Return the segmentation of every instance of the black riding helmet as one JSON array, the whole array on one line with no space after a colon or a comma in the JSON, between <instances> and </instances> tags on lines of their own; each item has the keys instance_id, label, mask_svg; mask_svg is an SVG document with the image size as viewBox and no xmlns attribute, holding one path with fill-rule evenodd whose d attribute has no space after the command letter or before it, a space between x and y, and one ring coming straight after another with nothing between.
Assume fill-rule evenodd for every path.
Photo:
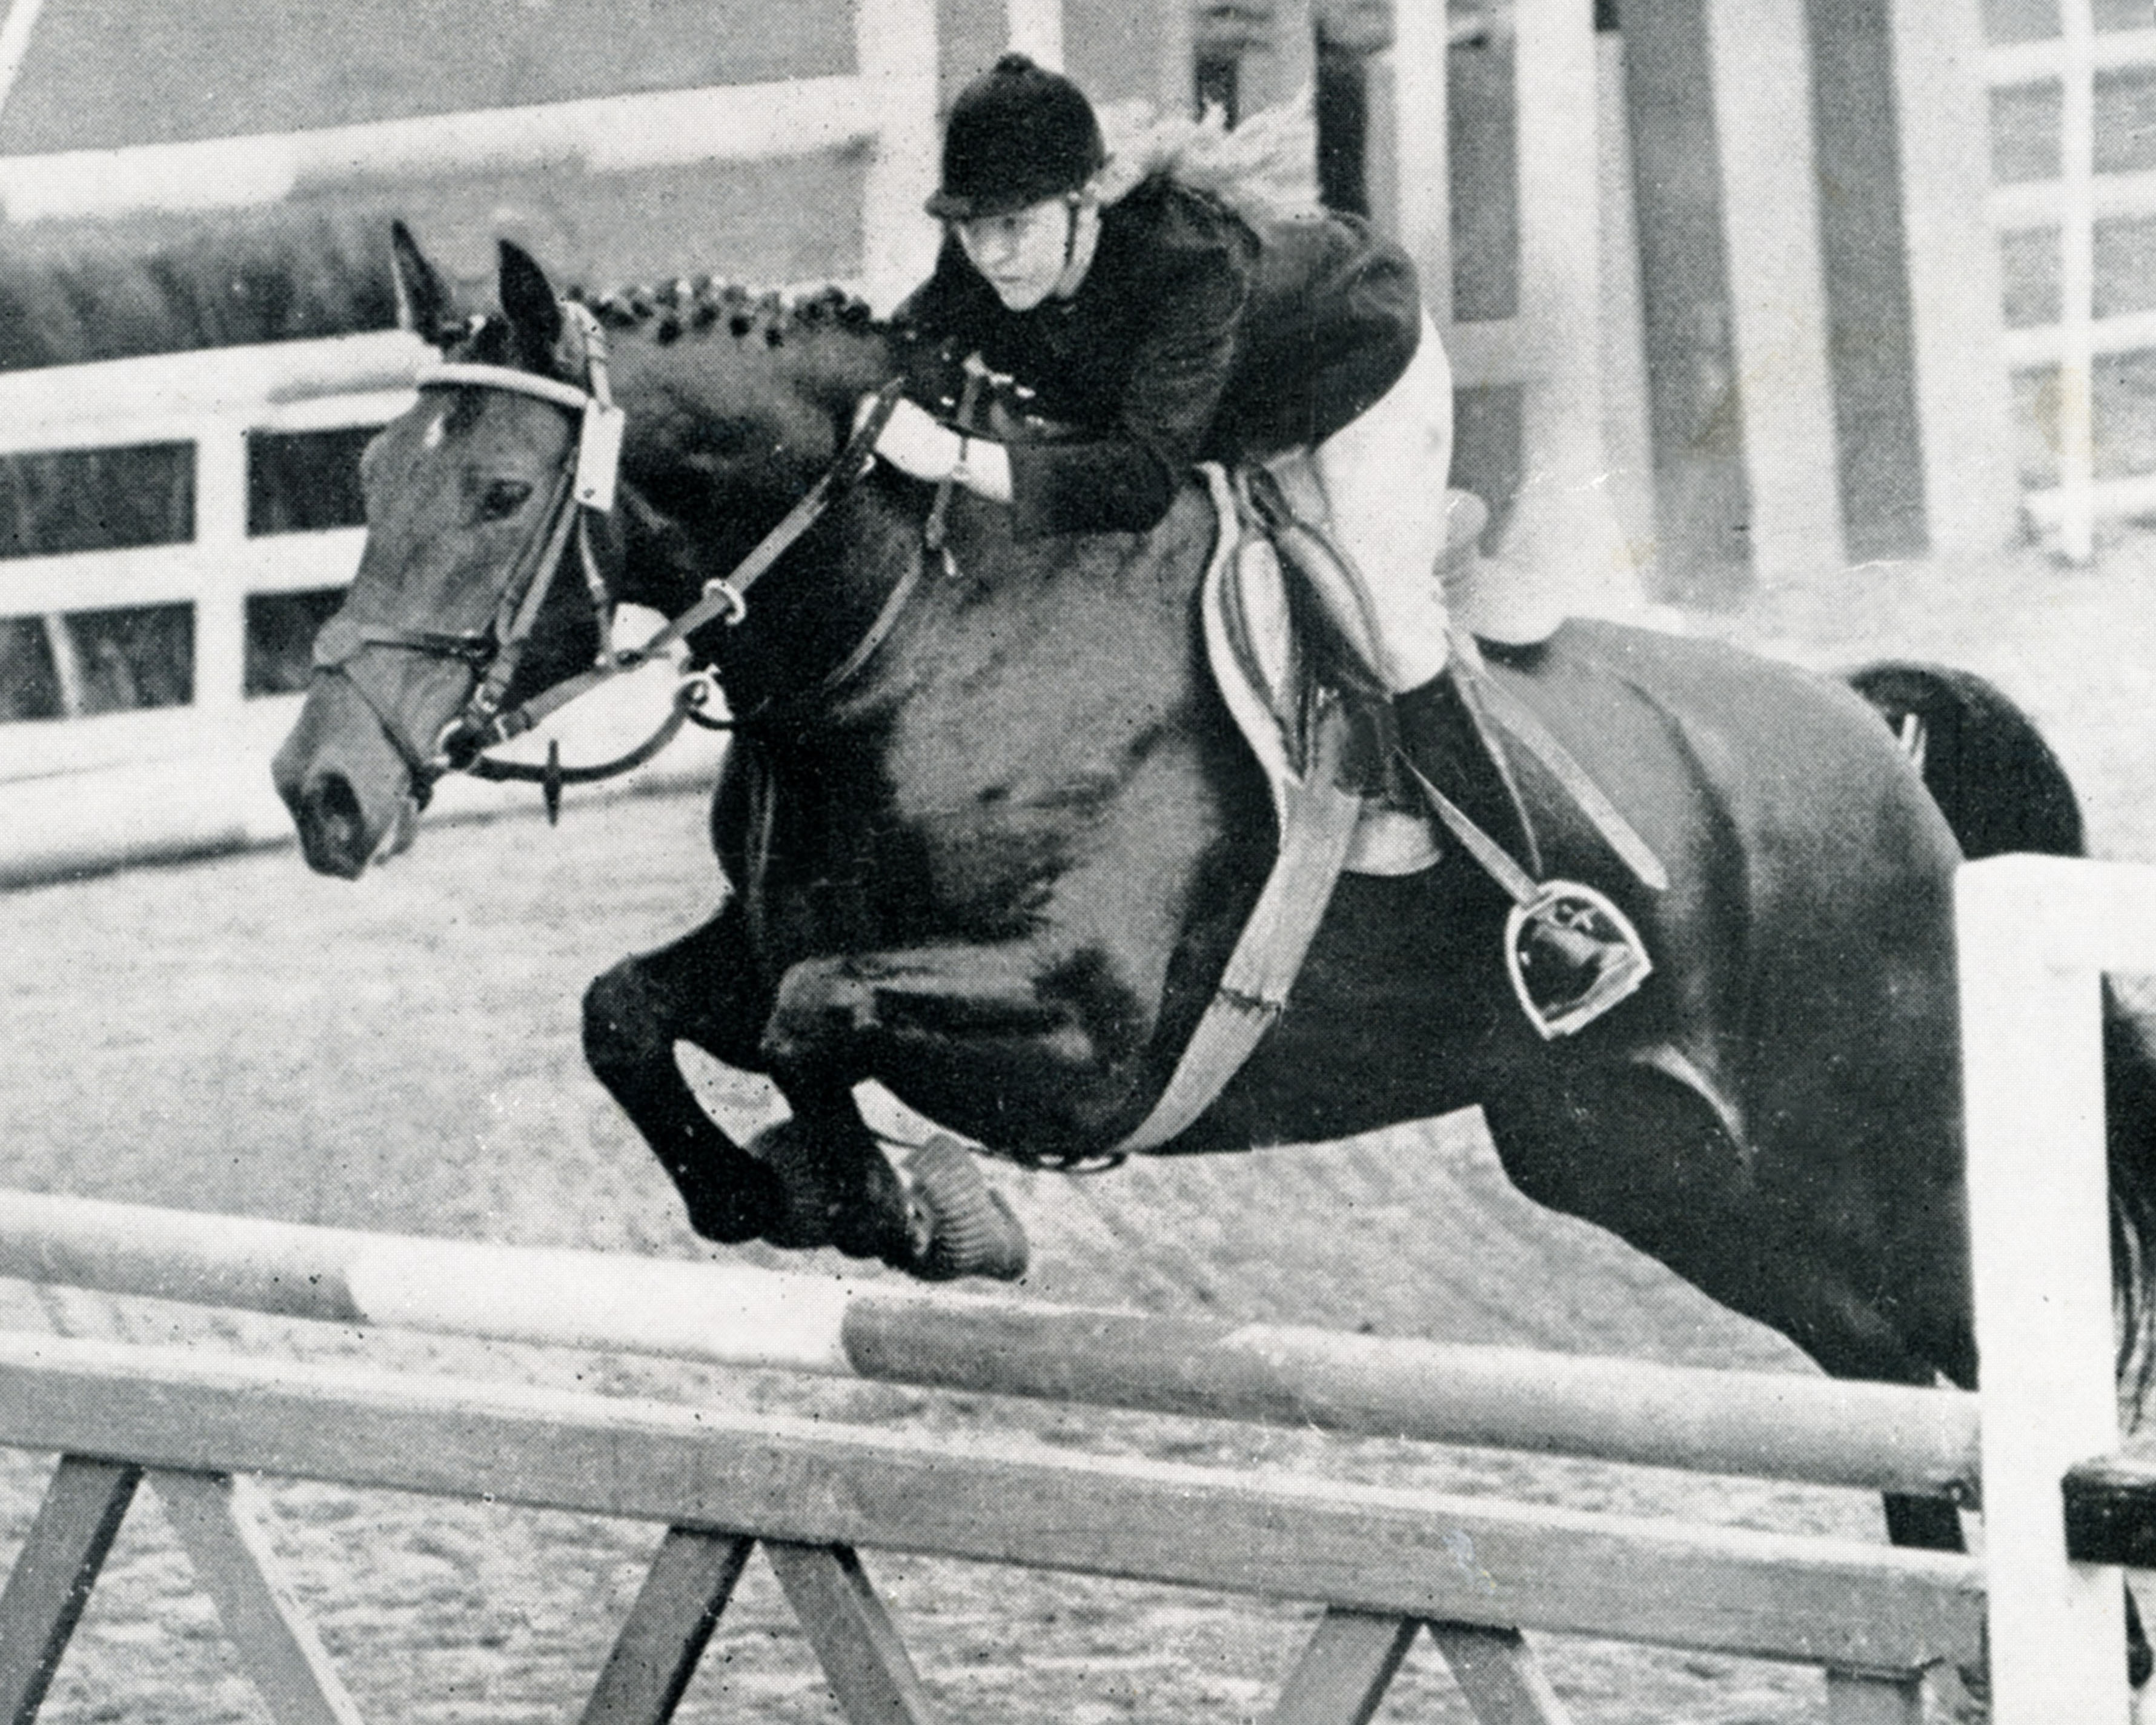
<instances>
[{"instance_id":1,"label":"black riding helmet","mask_svg":"<svg viewBox=\"0 0 2156 1725\"><path fill-rule=\"evenodd\" d=\"M1074 83L1018 54L1007 54L962 91L952 110L944 138L941 188L926 202L928 213L942 220L964 221L1002 215L1044 200L1076 193L1107 160L1102 135L1091 103Z\"/></svg>"}]
</instances>

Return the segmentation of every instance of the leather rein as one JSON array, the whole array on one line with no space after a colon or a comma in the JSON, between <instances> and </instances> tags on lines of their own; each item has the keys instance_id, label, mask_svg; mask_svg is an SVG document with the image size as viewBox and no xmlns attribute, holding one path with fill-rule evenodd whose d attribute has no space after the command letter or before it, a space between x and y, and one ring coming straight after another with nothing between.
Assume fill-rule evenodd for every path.
<instances>
[{"instance_id":1,"label":"leather rein","mask_svg":"<svg viewBox=\"0 0 2156 1725\"><path fill-rule=\"evenodd\" d=\"M733 721L704 716L716 685L707 669L684 670L665 718L644 742L608 762L565 768L552 743L544 764L495 759L485 752L519 737L567 705L620 675L644 667L710 623L738 625L747 615L747 593L874 464L874 445L900 398L904 378L896 377L877 392L844 447L813 486L728 574L706 582L701 599L637 646L616 652L609 642L616 599L593 543L593 517L610 513L615 502L627 414L611 399L604 331L587 307L565 301L562 313L580 336L586 383L581 386L503 365L449 362L426 367L414 379L418 389L485 388L545 400L578 416L578 437L555 481L550 504L519 551L487 631L449 634L335 616L321 629L313 645L313 670L343 674L374 711L387 737L406 762L422 803L436 779L453 771L489 780L539 783L551 819L557 812L562 786L614 778L652 759L691 721L711 729L732 728ZM465 704L424 752L414 745L350 668L352 660L368 648L386 648L460 660L473 667L476 681ZM592 666L506 711L501 706L573 537L602 644ZM868 634L825 682L828 686L851 675L888 634L914 583L901 578Z\"/></svg>"}]
</instances>

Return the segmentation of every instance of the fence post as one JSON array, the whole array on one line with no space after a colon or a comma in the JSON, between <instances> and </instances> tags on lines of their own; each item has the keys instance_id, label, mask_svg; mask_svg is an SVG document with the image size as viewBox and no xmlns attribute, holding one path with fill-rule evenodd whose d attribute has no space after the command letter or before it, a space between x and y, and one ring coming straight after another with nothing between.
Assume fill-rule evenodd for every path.
<instances>
[{"instance_id":1,"label":"fence post","mask_svg":"<svg viewBox=\"0 0 2156 1725\"><path fill-rule=\"evenodd\" d=\"M1746 475L1750 490L1749 538L1754 576L1763 588L1841 562L1844 530L1835 454L1836 439L1819 216L1810 48L1802 7L1786 0L1766 6L1708 0L1706 7L1715 130L1721 154L1722 199Z\"/></svg>"},{"instance_id":2,"label":"fence post","mask_svg":"<svg viewBox=\"0 0 2156 1725\"><path fill-rule=\"evenodd\" d=\"M888 311L906 292L925 279L933 264L937 234L922 205L934 189L939 153L937 120L938 42L936 0L855 0L858 72L870 88L880 124L872 141L864 196L861 272L865 295L879 311Z\"/></svg>"},{"instance_id":3,"label":"fence post","mask_svg":"<svg viewBox=\"0 0 2156 1725\"><path fill-rule=\"evenodd\" d=\"M1444 7L1409 6L1399 8L1394 44L1389 55L1389 104L1398 133L1392 141L1390 186L1396 202L1381 204L1373 186L1373 216L1411 255L1419 275L1424 305L1450 341L1452 289L1448 128L1450 34Z\"/></svg>"},{"instance_id":4,"label":"fence post","mask_svg":"<svg viewBox=\"0 0 2156 1725\"><path fill-rule=\"evenodd\" d=\"M1515 106L1517 154L1520 294L1517 351L1529 357L1522 378L1525 475L1506 548L1525 564L1563 581L1575 605L1593 613L1628 609L1637 599L1637 576L1609 501L1609 461L1604 445L1604 283L1600 69L1591 0L1547 0L1516 8Z\"/></svg>"},{"instance_id":5,"label":"fence post","mask_svg":"<svg viewBox=\"0 0 2156 1725\"><path fill-rule=\"evenodd\" d=\"M2085 563L2093 557L2095 509L2093 371L2095 270L2095 196L2094 131L2095 31L2092 0L2063 0L2059 11L2065 55L2061 74L2060 245L2061 351L2057 377L2057 452L2061 501L2061 552L2070 562Z\"/></svg>"},{"instance_id":6,"label":"fence post","mask_svg":"<svg viewBox=\"0 0 2156 1725\"><path fill-rule=\"evenodd\" d=\"M1993 554L2013 542L2020 498L2013 451L2013 406L2003 336L2004 316L1998 235L1982 213L1990 186L1988 86L1984 71L1984 31L1980 0L1893 0L1891 18L1901 146L1916 391L1928 543L1936 555Z\"/></svg>"},{"instance_id":7,"label":"fence post","mask_svg":"<svg viewBox=\"0 0 2156 1725\"><path fill-rule=\"evenodd\" d=\"M192 552L197 571L194 609L193 706L204 719L225 719L237 713L244 699L246 584L244 578L248 505L248 432L243 421L222 416L203 428L195 442Z\"/></svg>"},{"instance_id":8,"label":"fence post","mask_svg":"<svg viewBox=\"0 0 2156 1725\"><path fill-rule=\"evenodd\" d=\"M2156 965L2156 871L2061 859L2010 855L1964 866L1957 881L1971 1236L1981 1384L1984 1531L1993 1725L2128 1725L2123 1586L2118 1568L2071 1563L2066 1556L2061 1479L2069 1466L2118 1449L2101 1045L2100 964Z\"/></svg>"}]
</instances>

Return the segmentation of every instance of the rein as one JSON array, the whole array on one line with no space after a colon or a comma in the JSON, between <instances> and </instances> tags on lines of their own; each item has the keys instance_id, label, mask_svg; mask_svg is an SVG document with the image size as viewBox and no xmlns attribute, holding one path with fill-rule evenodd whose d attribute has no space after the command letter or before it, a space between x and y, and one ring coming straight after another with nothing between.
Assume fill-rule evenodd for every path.
<instances>
[{"instance_id":1,"label":"rein","mask_svg":"<svg viewBox=\"0 0 2156 1725\"><path fill-rule=\"evenodd\" d=\"M591 518L613 510L627 416L610 398L605 338L597 319L584 306L568 301L562 310L581 337L587 382L583 387L503 365L449 362L424 370L414 381L419 389L479 387L545 400L578 415L578 440L556 481L547 508L519 552L485 633L422 631L336 616L322 627L312 651L314 670L341 673L375 712L387 737L406 762L423 803L434 781L453 770L490 780L541 783L550 819L557 814L562 786L613 778L653 759L690 721L716 729L732 723L701 716L713 689L708 672L685 672L662 723L644 742L608 762L565 768L552 746L544 765L494 759L485 752L521 736L563 707L623 673L641 668L710 623L738 625L747 615L747 593L871 466L875 444L900 399L904 378L896 377L880 388L843 448L816 483L728 574L706 583L701 600L636 647L616 653L608 644L616 600L593 546ZM478 679L463 708L424 751L406 737L363 681L352 675L351 662L367 648L391 648L469 663ZM600 652L593 666L506 711L501 706L573 536L600 634ZM851 674L888 633L915 583L903 578L839 674Z\"/></svg>"},{"instance_id":2,"label":"rein","mask_svg":"<svg viewBox=\"0 0 2156 1725\"><path fill-rule=\"evenodd\" d=\"M511 740L616 675L643 667L711 623L737 626L747 615L747 593L754 585L873 465L875 444L899 400L904 379L896 377L880 388L844 446L814 485L727 575L707 581L700 600L637 647L604 655L589 669L542 692L519 707L490 720L478 746L485 749ZM693 700L677 697L675 711L661 732L669 739L707 698L708 680L699 674L684 678L683 691L695 692ZM896 620L896 604L889 602L864 643L850 655L842 671L857 669ZM482 777L543 778L547 769L482 759L469 768ZM640 763L664 745L654 740L607 768L572 769L573 775L603 777ZM892 598L910 593L911 583L901 581Z\"/></svg>"}]
</instances>

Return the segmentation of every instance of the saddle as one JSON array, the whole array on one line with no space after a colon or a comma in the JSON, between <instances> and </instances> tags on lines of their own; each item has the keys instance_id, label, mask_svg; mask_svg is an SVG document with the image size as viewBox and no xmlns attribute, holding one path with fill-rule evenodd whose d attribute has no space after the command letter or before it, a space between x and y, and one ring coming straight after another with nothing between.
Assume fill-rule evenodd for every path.
<instances>
[{"instance_id":1,"label":"saddle","mask_svg":"<svg viewBox=\"0 0 2156 1725\"><path fill-rule=\"evenodd\" d=\"M1342 872L1399 875L1431 867L1442 852L1436 820L1515 898L1514 929L1507 937L1516 992L1548 1036L1578 1027L1537 1019L1519 969L1517 935L1523 911L1535 908L1536 882L1456 810L1399 780L1389 696L1363 669L1368 655L1344 639L1316 593L1340 576L1308 533L1272 530L1294 520L1295 505L1266 490L1280 483L1279 467L1231 475L1213 464L1201 468L1220 526L1201 587L1200 626L1215 685L1269 783L1279 837L1275 864L1205 1012L1165 1091L1145 1121L1111 1149L1113 1156L1158 1148L1194 1124L1252 1052L1281 1010ZM1495 627L1490 639L1507 647L1529 646L1555 632L1558 617L1530 629L1534 608L1496 581L1466 582L1481 568L1474 547L1487 517L1478 499L1455 493L1443 568L1463 623ZM1666 885L1659 861L1534 715L1512 701L1506 723L1553 770L1626 864L1653 886ZM1587 894L1592 914L1623 915L1593 890L1563 882L1568 896ZM1475 655L1474 640L1460 639L1455 650ZM1307 546L1308 562L1291 561Z\"/></svg>"},{"instance_id":2,"label":"saddle","mask_svg":"<svg viewBox=\"0 0 2156 1725\"><path fill-rule=\"evenodd\" d=\"M1432 865L1441 852L1444 827L1488 869L1487 840L1431 803L1427 785L1409 782L1394 743L1391 692L1376 685L1365 668L1375 656L1374 644L1348 639L1338 619L1358 610L1352 593L1318 598L1347 580L1322 535L1324 497L1306 455L1297 452L1228 477L1205 470L1223 531L1204 586L1202 608L1210 669L1246 740L1275 783L1276 813L1284 793L1280 774L1301 775L1313 748L1313 727L1331 701L1343 707L1350 730L1345 763L1363 799L1345 870L1373 875L1409 875ZM1473 494L1455 490L1448 495L1448 536L1438 567L1453 624L1452 655L1471 680L1487 726L1527 747L1636 875L1659 889L1664 883L1661 865L1589 777L1530 709L1485 674L1483 649L1512 654L1546 643L1564 619L1562 608L1527 571L1479 554L1488 511ZM1540 867L1532 829L1523 861L1531 874Z\"/></svg>"},{"instance_id":3,"label":"saddle","mask_svg":"<svg viewBox=\"0 0 2156 1725\"><path fill-rule=\"evenodd\" d=\"M1358 802L1342 868L1348 872L1385 875L1410 875L1432 865L1442 853L1441 838L1426 801L1401 782L1394 751L1389 694L1368 677L1372 644L1348 639L1336 619L1354 612L1353 600L1327 603L1317 597L1341 578L1295 521L1323 519L1323 499L1306 460L1291 456L1229 475L1212 466L1203 468L1221 528L1202 589L1201 617L1209 664L1219 691L1272 788L1276 811L1286 829L1288 798L1327 742ZM1480 499L1455 491L1449 513L1445 569L1467 565L1487 517ZM1322 729L1341 726L1338 738L1321 738Z\"/></svg>"}]
</instances>

